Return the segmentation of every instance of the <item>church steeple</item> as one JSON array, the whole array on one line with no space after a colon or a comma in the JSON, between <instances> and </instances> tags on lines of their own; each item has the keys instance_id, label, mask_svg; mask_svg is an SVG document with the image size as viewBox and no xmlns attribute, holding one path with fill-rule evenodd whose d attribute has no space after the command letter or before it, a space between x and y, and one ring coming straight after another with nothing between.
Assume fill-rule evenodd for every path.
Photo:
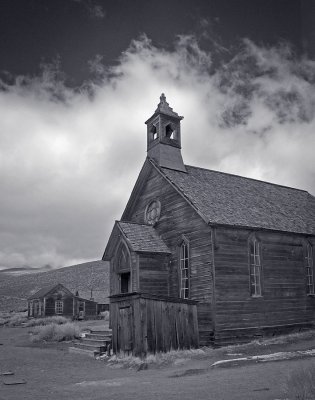
<instances>
[{"instance_id":1,"label":"church steeple","mask_svg":"<svg viewBox=\"0 0 315 400\"><path fill-rule=\"evenodd\" d=\"M147 153L148 157L153 159L159 166L184 172L187 172L181 155L181 140L180 121L184 118L175 112L174 112L167 102L164 93L160 97L160 101L153 115L145 122L147 125Z\"/></svg>"}]
</instances>

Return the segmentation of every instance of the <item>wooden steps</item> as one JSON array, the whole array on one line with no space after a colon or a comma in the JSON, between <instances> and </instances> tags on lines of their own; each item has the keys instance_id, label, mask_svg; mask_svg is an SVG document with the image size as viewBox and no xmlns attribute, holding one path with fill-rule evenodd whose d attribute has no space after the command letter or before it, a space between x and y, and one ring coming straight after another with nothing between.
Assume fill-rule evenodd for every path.
<instances>
[{"instance_id":1,"label":"wooden steps","mask_svg":"<svg viewBox=\"0 0 315 400\"><path fill-rule=\"evenodd\" d=\"M74 347L70 348L69 351L79 352L86 353L90 353L90 355L97 355L106 353L109 355L111 354L112 340L112 333L110 329L105 330L92 330L84 334L78 342L74 343Z\"/></svg>"}]
</instances>

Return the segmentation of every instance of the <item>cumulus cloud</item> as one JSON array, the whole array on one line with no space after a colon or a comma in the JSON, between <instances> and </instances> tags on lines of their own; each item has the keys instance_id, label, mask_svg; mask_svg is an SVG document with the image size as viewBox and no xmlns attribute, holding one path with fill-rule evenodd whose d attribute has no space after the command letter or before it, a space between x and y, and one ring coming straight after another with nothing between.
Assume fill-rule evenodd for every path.
<instances>
[{"instance_id":1,"label":"cumulus cloud","mask_svg":"<svg viewBox=\"0 0 315 400\"><path fill-rule=\"evenodd\" d=\"M172 51L155 47L146 36L132 42L115 67L109 68L103 65L101 56L97 56L89 64L96 78L76 90L66 86L58 64L43 67L43 73L37 77L18 77L13 84L0 83L0 188L0 267L27 266L38 267L48 264L54 267L100 258L115 220L120 218L146 155L146 132L144 121L154 112L160 93L165 91L169 104L185 118L182 122L182 154L186 163L269 181L308 190L315 195L314 156L315 141L314 132L315 78L313 61L296 57L285 44L274 48L262 48L245 39L241 51L229 62L213 70L211 53L201 50L195 38L188 36L179 37Z\"/></svg>"}]
</instances>

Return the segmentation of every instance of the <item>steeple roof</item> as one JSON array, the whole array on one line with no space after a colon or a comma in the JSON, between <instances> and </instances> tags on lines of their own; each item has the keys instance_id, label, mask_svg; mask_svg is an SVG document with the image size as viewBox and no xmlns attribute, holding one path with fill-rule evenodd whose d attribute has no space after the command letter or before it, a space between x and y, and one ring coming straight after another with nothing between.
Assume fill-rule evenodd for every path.
<instances>
[{"instance_id":1,"label":"steeple roof","mask_svg":"<svg viewBox=\"0 0 315 400\"><path fill-rule=\"evenodd\" d=\"M157 108L154 113L145 123L147 123L153 117L157 115L158 114L164 114L175 118L180 120L184 118L183 116L179 116L174 110L173 112L173 108L168 105L170 104L166 101L166 97L164 93L162 93L160 97L160 101L158 105L157 104Z\"/></svg>"}]
</instances>

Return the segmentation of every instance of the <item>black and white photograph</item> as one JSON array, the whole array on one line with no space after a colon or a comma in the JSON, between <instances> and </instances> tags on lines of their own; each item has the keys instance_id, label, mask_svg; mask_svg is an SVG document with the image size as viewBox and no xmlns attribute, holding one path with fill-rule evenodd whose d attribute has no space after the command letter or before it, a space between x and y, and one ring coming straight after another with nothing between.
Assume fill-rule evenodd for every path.
<instances>
[{"instance_id":1,"label":"black and white photograph","mask_svg":"<svg viewBox=\"0 0 315 400\"><path fill-rule=\"evenodd\" d=\"M315 394L315 0L0 0L0 400L313 400Z\"/></svg>"}]
</instances>

